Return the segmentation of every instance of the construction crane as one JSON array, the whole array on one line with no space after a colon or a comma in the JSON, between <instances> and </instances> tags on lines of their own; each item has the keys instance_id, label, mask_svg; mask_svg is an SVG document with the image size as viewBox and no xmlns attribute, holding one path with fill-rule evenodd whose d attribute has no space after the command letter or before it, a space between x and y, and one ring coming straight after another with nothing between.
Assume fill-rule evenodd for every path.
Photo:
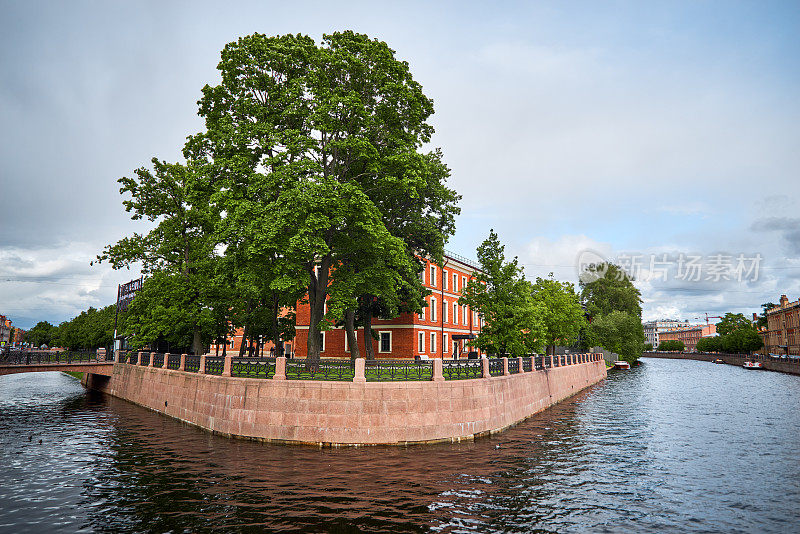
<instances>
[{"instance_id":1,"label":"construction crane","mask_svg":"<svg viewBox=\"0 0 800 534\"><path fill-rule=\"evenodd\" d=\"M724 317L720 316L710 316L706 311L705 316L705 320L707 325L711 324L709 322L710 317L711 318L717 318L721 319ZM693 319L701 320L704 318L702 317L696 317Z\"/></svg>"}]
</instances>

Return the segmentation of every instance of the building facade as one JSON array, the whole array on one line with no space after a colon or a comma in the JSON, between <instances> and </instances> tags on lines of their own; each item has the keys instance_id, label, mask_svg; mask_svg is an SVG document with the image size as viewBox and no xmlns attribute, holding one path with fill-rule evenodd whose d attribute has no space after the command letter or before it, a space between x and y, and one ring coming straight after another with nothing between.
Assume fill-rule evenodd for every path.
<instances>
[{"instance_id":1,"label":"building facade","mask_svg":"<svg viewBox=\"0 0 800 534\"><path fill-rule=\"evenodd\" d=\"M481 330L481 318L468 307L459 305L458 300L469 281L473 279L473 273L480 268L470 260L451 253L446 253L443 267L426 260L424 269L420 274L421 282L432 292L426 299L426 306L420 314L404 313L391 320L374 319L371 325L378 338L371 340L376 358L450 358L459 354L465 358L468 351L476 351L465 337L476 336ZM322 345L321 356L325 358L350 358L344 328L332 328L322 333ZM310 305L298 303L296 321L295 356L303 359L307 354L307 340L310 318ZM356 334L361 356L365 354L363 329L357 329Z\"/></svg>"},{"instance_id":2,"label":"building facade","mask_svg":"<svg viewBox=\"0 0 800 534\"><path fill-rule=\"evenodd\" d=\"M711 337L716 335L716 325L711 324L705 325L693 325L686 327L664 332L660 334L660 342L671 340L683 341L685 347L685 351L690 352L694 352L698 341L704 337Z\"/></svg>"},{"instance_id":3,"label":"building facade","mask_svg":"<svg viewBox=\"0 0 800 534\"><path fill-rule=\"evenodd\" d=\"M765 353L780 356L800 356L800 299L791 303L786 295L781 295L779 305L767 311L767 330L761 332L765 347Z\"/></svg>"},{"instance_id":4,"label":"building facade","mask_svg":"<svg viewBox=\"0 0 800 534\"><path fill-rule=\"evenodd\" d=\"M11 321L5 315L0 315L0 347L4 347L14 341L11 339L13 326Z\"/></svg>"},{"instance_id":5,"label":"building facade","mask_svg":"<svg viewBox=\"0 0 800 534\"><path fill-rule=\"evenodd\" d=\"M643 328L646 341L644 342L651 344L654 349L658 347L660 340L660 333L667 332L687 328L690 326L688 321L670 320L656 320L643 323Z\"/></svg>"}]
</instances>

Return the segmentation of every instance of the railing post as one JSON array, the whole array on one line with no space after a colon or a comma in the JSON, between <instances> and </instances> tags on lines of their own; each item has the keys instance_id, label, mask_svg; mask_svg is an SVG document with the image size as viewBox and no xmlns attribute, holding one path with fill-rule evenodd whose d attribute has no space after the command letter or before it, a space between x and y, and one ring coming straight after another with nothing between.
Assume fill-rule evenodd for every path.
<instances>
[{"instance_id":1,"label":"railing post","mask_svg":"<svg viewBox=\"0 0 800 534\"><path fill-rule=\"evenodd\" d=\"M162 367L163 369L167 369L168 367L168 363L170 355L170 353L165 353L164 356Z\"/></svg>"},{"instance_id":2,"label":"railing post","mask_svg":"<svg viewBox=\"0 0 800 534\"><path fill-rule=\"evenodd\" d=\"M489 362L488 358L484 357L481 358L482 372L482 377L485 378L490 378L490 373Z\"/></svg>"},{"instance_id":3,"label":"railing post","mask_svg":"<svg viewBox=\"0 0 800 534\"><path fill-rule=\"evenodd\" d=\"M518 362L518 366L519 372L521 374L525 372L523 362L523 357L519 357L517 358Z\"/></svg>"},{"instance_id":4,"label":"railing post","mask_svg":"<svg viewBox=\"0 0 800 534\"><path fill-rule=\"evenodd\" d=\"M280 356L276 358L275 373L272 379L275 380L286 380L286 356Z\"/></svg>"},{"instance_id":5,"label":"railing post","mask_svg":"<svg viewBox=\"0 0 800 534\"><path fill-rule=\"evenodd\" d=\"M228 354L224 358L223 369L222 376L227 377L232 377L232 356Z\"/></svg>"},{"instance_id":6,"label":"railing post","mask_svg":"<svg viewBox=\"0 0 800 534\"><path fill-rule=\"evenodd\" d=\"M503 357L502 359L503 365L503 375L506 376L510 374L509 372L508 365L508 359L507 357Z\"/></svg>"},{"instance_id":7,"label":"railing post","mask_svg":"<svg viewBox=\"0 0 800 534\"><path fill-rule=\"evenodd\" d=\"M137 365L139 365L139 363L141 360L142 356L142 352L137 352L135 362L132 364Z\"/></svg>"},{"instance_id":8,"label":"railing post","mask_svg":"<svg viewBox=\"0 0 800 534\"><path fill-rule=\"evenodd\" d=\"M113 358L114 363L118 363L119 361L119 350L115 350L113 353Z\"/></svg>"},{"instance_id":9,"label":"railing post","mask_svg":"<svg viewBox=\"0 0 800 534\"><path fill-rule=\"evenodd\" d=\"M443 363L441 358L435 358L432 360L433 364L432 380L437 382L440 381L444 381L443 370Z\"/></svg>"},{"instance_id":10,"label":"railing post","mask_svg":"<svg viewBox=\"0 0 800 534\"><path fill-rule=\"evenodd\" d=\"M185 371L185 367L186 359L187 354L183 353L182 353L180 357L180 361L179 368L178 370L183 371Z\"/></svg>"},{"instance_id":11,"label":"railing post","mask_svg":"<svg viewBox=\"0 0 800 534\"><path fill-rule=\"evenodd\" d=\"M365 358L360 357L355 359L354 366L354 372L353 383L366 383L365 370Z\"/></svg>"},{"instance_id":12,"label":"railing post","mask_svg":"<svg viewBox=\"0 0 800 534\"><path fill-rule=\"evenodd\" d=\"M155 361L154 354L156 353L151 352L150 355L150 359L148 363L148 367L154 367L154 359Z\"/></svg>"},{"instance_id":13,"label":"railing post","mask_svg":"<svg viewBox=\"0 0 800 534\"><path fill-rule=\"evenodd\" d=\"M205 356L205 353L200 356L199 368L198 373L201 374L205 374L206 354Z\"/></svg>"},{"instance_id":14,"label":"railing post","mask_svg":"<svg viewBox=\"0 0 800 534\"><path fill-rule=\"evenodd\" d=\"M536 371L536 356L534 355L529 357L529 358L531 361L531 369L532 371Z\"/></svg>"}]
</instances>

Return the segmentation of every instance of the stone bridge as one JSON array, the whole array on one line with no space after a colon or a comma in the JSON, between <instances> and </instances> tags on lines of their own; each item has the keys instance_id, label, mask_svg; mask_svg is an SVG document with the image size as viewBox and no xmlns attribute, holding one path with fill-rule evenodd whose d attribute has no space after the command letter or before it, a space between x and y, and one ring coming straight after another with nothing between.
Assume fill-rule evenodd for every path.
<instances>
[{"instance_id":1,"label":"stone bridge","mask_svg":"<svg viewBox=\"0 0 800 534\"><path fill-rule=\"evenodd\" d=\"M105 354L92 352L77 352L73 351L45 352L22 351L2 354L0 358L0 376L10 374L31 372L64 371L95 374L107 376L111 376L113 372L113 355L109 355L107 359Z\"/></svg>"}]
</instances>

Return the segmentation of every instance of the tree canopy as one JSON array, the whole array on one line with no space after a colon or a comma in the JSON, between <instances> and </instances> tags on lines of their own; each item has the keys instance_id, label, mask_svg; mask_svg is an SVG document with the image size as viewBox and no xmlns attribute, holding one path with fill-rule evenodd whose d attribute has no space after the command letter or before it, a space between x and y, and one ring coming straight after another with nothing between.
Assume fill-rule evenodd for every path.
<instances>
[{"instance_id":1,"label":"tree canopy","mask_svg":"<svg viewBox=\"0 0 800 534\"><path fill-rule=\"evenodd\" d=\"M579 296L575 291L574 285L568 282L561 282L553 278L553 274L551 272L548 278L537 278L531 288L534 301L541 303L542 321L544 328L544 343L552 349L558 344L571 345L576 339L580 331L586 324L583 307L581 305Z\"/></svg>"}]
</instances>

